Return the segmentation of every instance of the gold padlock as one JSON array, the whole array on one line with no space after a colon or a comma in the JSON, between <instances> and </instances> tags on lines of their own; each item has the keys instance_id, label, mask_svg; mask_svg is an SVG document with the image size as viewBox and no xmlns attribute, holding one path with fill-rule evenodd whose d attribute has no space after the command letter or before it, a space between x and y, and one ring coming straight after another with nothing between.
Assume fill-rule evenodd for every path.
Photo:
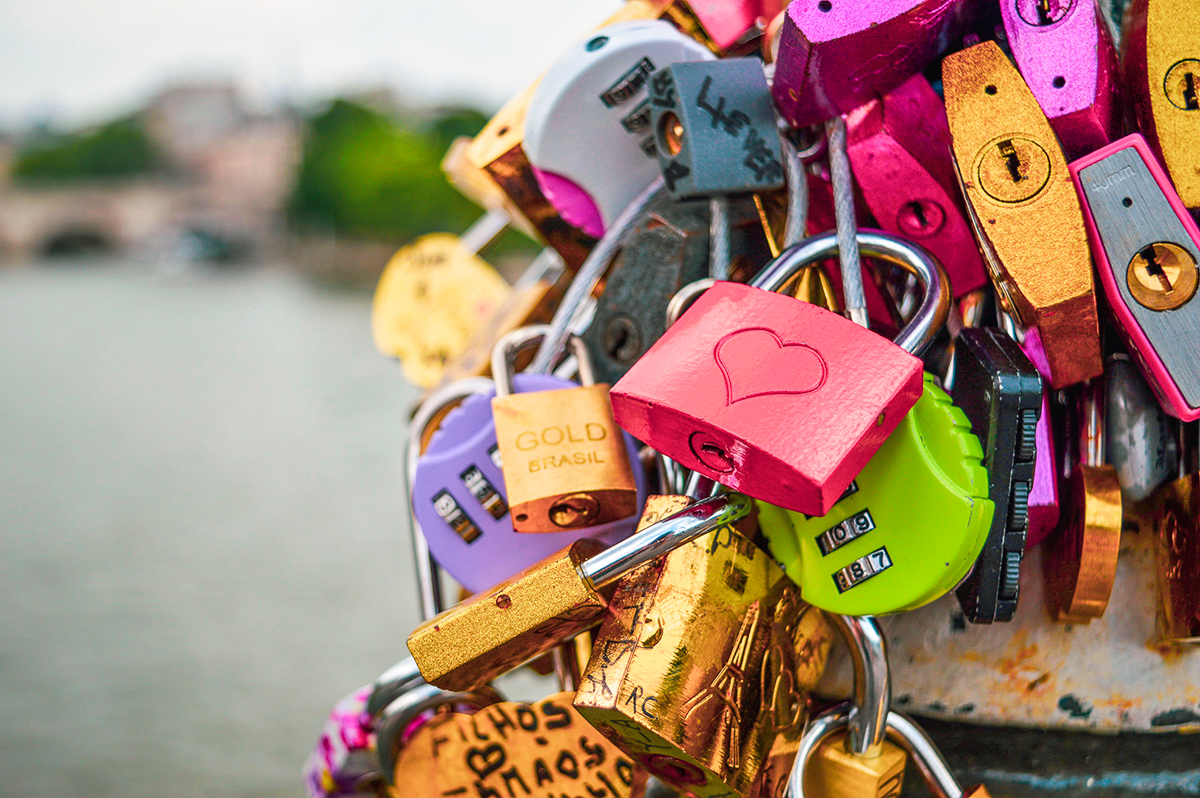
<instances>
[{"instance_id":1,"label":"gold padlock","mask_svg":"<svg viewBox=\"0 0 1200 798\"><path fill-rule=\"evenodd\" d=\"M1197 446L1195 439L1197 429L1195 424L1181 424L1178 432L1179 462L1178 478L1162 486L1144 503L1154 541L1159 600L1157 623L1157 639L1163 644L1200 646L1200 476L1193 461Z\"/></svg>"},{"instance_id":2,"label":"gold padlock","mask_svg":"<svg viewBox=\"0 0 1200 798\"><path fill-rule=\"evenodd\" d=\"M608 384L594 384L590 359L581 340L572 336L570 346L578 361L582 387L512 394L512 358L523 348L540 340L544 333L543 327L526 327L502 337L493 352L493 375L497 389L492 408L513 527L517 532L550 533L605 524L632 516L637 510L637 487L624 434L613 418Z\"/></svg>"},{"instance_id":3,"label":"gold padlock","mask_svg":"<svg viewBox=\"0 0 1200 798\"><path fill-rule=\"evenodd\" d=\"M702 536L624 577L614 592L575 700L575 708L608 738L661 780L693 796L773 796L783 788L807 714L807 695L822 674L832 634L821 613L799 599L799 592L769 555L741 531L730 526ZM688 505L683 496L650 497L642 522L647 525Z\"/></svg>"}]
</instances>

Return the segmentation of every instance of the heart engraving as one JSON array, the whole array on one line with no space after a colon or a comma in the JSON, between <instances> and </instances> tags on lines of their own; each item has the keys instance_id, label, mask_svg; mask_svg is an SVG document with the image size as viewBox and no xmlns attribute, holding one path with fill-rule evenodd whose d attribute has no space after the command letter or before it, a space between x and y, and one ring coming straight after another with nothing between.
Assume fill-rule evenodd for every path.
<instances>
[{"instance_id":1,"label":"heart engraving","mask_svg":"<svg viewBox=\"0 0 1200 798\"><path fill-rule=\"evenodd\" d=\"M727 334L716 345L714 355L726 383L727 405L758 396L784 394L801 395L815 391L823 385L827 377L828 370L825 360L815 348L803 343L785 343L774 331L764 328L749 328Z\"/></svg>"}]
</instances>

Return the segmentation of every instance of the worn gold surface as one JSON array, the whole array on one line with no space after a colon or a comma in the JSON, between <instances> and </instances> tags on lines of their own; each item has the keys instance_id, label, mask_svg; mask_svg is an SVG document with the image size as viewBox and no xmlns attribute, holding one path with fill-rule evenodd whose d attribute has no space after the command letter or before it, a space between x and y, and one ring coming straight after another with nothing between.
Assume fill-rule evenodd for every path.
<instances>
[{"instance_id":1,"label":"worn gold surface","mask_svg":"<svg viewBox=\"0 0 1200 798\"><path fill-rule=\"evenodd\" d=\"M1095 466L1080 465L1072 473L1067 494L1064 499L1067 504L1065 524L1050 542L1044 559L1047 597L1051 617L1063 623L1087 623L1103 615L1107 607L1115 578L1122 528L1122 498L1115 468L1109 465Z\"/></svg>"},{"instance_id":2,"label":"worn gold surface","mask_svg":"<svg viewBox=\"0 0 1200 798\"><path fill-rule=\"evenodd\" d=\"M1160 600L1157 623L1159 638L1164 642L1193 645L1200 645L1200 521L1200 475L1192 474L1169 483L1158 490L1149 503L1153 506L1156 564Z\"/></svg>"},{"instance_id":3,"label":"worn gold surface","mask_svg":"<svg viewBox=\"0 0 1200 798\"><path fill-rule=\"evenodd\" d=\"M943 63L945 98L957 169L968 200L975 232L997 289L1027 327L1037 327L1045 346L1054 388L1060 388L1102 373L1097 312L1090 254L1079 201L1053 131L1019 73L994 43L986 42L948 56Z\"/></svg>"},{"instance_id":4,"label":"worn gold surface","mask_svg":"<svg viewBox=\"0 0 1200 798\"><path fill-rule=\"evenodd\" d=\"M805 772L805 794L822 798L894 798L900 794L907 756L903 750L889 741L884 742L877 756L869 757L852 755L845 748L845 732L839 732L829 737L810 759Z\"/></svg>"},{"instance_id":5,"label":"worn gold surface","mask_svg":"<svg viewBox=\"0 0 1200 798\"><path fill-rule=\"evenodd\" d=\"M571 705L572 693L558 693L531 705L513 702L496 703L473 714L442 714L428 721L404 744L396 759L394 786L388 788L392 798L426 798L490 796L513 798L525 796L602 796L606 798L639 798L644 792L645 774L580 717Z\"/></svg>"},{"instance_id":6,"label":"worn gold surface","mask_svg":"<svg viewBox=\"0 0 1200 798\"><path fill-rule=\"evenodd\" d=\"M1123 35L1124 67L1128 91L1142 130L1159 151L1170 178L1185 205L1191 208L1200 207L1200 97L1196 96L1200 88L1200 4L1190 0L1137 0L1128 6ZM1190 73L1192 90L1188 91L1188 74Z\"/></svg>"},{"instance_id":7,"label":"worn gold surface","mask_svg":"<svg viewBox=\"0 0 1200 798\"><path fill-rule=\"evenodd\" d=\"M636 484L622 433L613 418L608 385L599 385L494 397L492 407L514 530L521 532L560 532L564 529L594 526L629 517L637 511Z\"/></svg>"},{"instance_id":8,"label":"worn gold surface","mask_svg":"<svg viewBox=\"0 0 1200 798\"><path fill-rule=\"evenodd\" d=\"M464 350L471 338L486 322L509 294L509 285L491 266L463 246L457 237L449 234L430 234L422 237L403 247L392 257L381 276L374 295L372 314L372 327L375 343L381 353L400 359L407 379L416 385L428 388L437 383L446 364Z\"/></svg>"},{"instance_id":9,"label":"worn gold surface","mask_svg":"<svg viewBox=\"0 0 1200 798\"><path fill-rule=\"evenodd\" d=\"M1147 308L1158 311L1175 309L1187 303L1196 292L1198 278L1196 261L1189 251L1171 242L1156 242L1144 248L1133 256L1127 268L1127 284L1134 299Z\"/></svg>"},{"instance_id":10,"label":"worn gold surface","mask_svg":"<svg viewBox=\"0 0 1200 798\"><path fill-rule=\"evenodd\" d=\"M477 330L458 357L445 368L439 385L445 385L467 376L491 376L491 355L496 342L504 335L519 327L549 322L562 298L565 288L565 279L553 281L542 279L524 289L511 291L508 297L492 315L488 321Z\"/></svg>"},{"instance_id":11,"label":"worn gold surface","mask_svg":"<svg viewBox=\"0 0 1200 798\"><path fill-rule=\"evenodd\" d=\"M671 552L620 580L597 638L574 705L587 719L655 776L695 796L774 795L781 789L807 714L806 694L822 673L832 635L821 613L800 601L798 589L762 549L732 527L723 527ZM668 514L679 510L680 497L652 497L647 512ZM672 498L676 504L654 502Z\"/></svg>"},{"instance_id":12,"label":"worn gold surface","mask_svg":"<svg viewBox=\"0 0 1200 798\"><path fill-rule=\"evenodd\" d=\"M585 538L495 587L443 613L418 627L408 638L408 647L426 681L449 691L465 691L481 685L596 624L606 607L605 597L585 583L576 570L578 564L604 549L601 543Z\"/></svg>"}]
</instances>

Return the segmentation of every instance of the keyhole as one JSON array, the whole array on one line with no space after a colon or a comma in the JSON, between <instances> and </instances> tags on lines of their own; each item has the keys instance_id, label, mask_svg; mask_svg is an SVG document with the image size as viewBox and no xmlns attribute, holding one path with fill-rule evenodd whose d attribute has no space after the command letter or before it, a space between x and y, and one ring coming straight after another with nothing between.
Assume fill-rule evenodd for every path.
<instances>
[{"instance_id":1,"label":"keyhole","mask_svg":"<svg viewBox=\"0 0 1200 798\"><path fill-rule=\"evenodd\" d=\"M1140 249L1130 260L1127 271L1127 286L1134 300L1144 307L1156 311L1172 310L1189 302L1197 290L1198 276L1195 257L1190 251L1172 242L1155 242Z\"/></svg>"},{"instance_id":2,"label":"keyhole","mask_svg":"<svg viewBox=\"0 0 1200 798\"><path fill-rule=\"evenodd\" d=\"M1025 23L1032 26L1046 26L1054 24L1062 19L1070 11L1074 4L1074 0L1015 0L1018 14Z\"/></svg>"},{"instance_id":3,"label":"keyhole","mask_svg":"<svg viewBox=\"0 0 1200 798\"><path fill-rule=\"evenodd\" d=\"M1188 71L1183 78L1185 83L1183 93L1185 104L1185 110L1196 110L1200 109L1200 103L1197 99L1194 74Z\"/></svg>"},{"instance_id":4,"label":"keyhole","mask_svg":"<svg viewBox=\"0 0 1200 798\"><path fill-rule=\"evenodd\" d=\"M1022 173L1021 166L1021 159L1011 140L999 142L998 146L1000 153L1004 160L1012 181L1015 183L1028 179L1026 175Z\"/></svg>"},{"instance_id":5,"label":"keyhole","mask_svg":"<svg viewBox=\"0 0 1200 798\"><path fill-rule=\"evenodd\" d=\"M549 516L552 523L561 528L573 528L585 525L597 516L600 510L600 504L593 496L587 493L579 493L565 496L549 508Z\"/></svg>"},{"instance_id":6,"label":"keyhole","mask_svg":"<svg viewBox=\"0 0 1200 798\"><path fill-rule=\"evenodd\" d=\"M1148 274L1158 280L1162 287L1163 291L1168 292L1172 290L1171 280L1164 270L1158 259L1158 252L1153 244L1142 249L1138 254L1146 263L1145 268Z\"/></svg>"},{"instance_id":7,"label":"keyhole","mask_svg":"<svg viewBox=\"0 0 1200 798\"><path fill-rule=\"evenodd\" d=\"M1175 63L1168 71L1164 80L1163 89L1170 102L1177 108L1187 111L1193 111L1200 110L1200 81L1197 77L1200 73L1200 60L1194 59L1185 59Z\"/></svg>"},{"instance_id":8,"label":"keyhole","mask_svg":"<svg viewBox=\"0 0 1200 798\"><path fill-rule=\"evenodd\" d=\"M897 216L897 224L901 231L909 236L918 238L930 236L938 232L941 228L945 220L945 213L940 204L932 200L921 198L907 203L899 209Z\"/></svg>"},{"instance_id":9,"label":"keyhole","mask_svg":"<svg viewBox=\"0 0 1200 798\"><path fill-rule=\"evenodd\" d=\"M628 317L621 314L612 318L605 327L604 336L604 348L607 355L622 364L628 364L634 362L641 351L641 338L637 325Z\"/></svg>"}]
</instances>

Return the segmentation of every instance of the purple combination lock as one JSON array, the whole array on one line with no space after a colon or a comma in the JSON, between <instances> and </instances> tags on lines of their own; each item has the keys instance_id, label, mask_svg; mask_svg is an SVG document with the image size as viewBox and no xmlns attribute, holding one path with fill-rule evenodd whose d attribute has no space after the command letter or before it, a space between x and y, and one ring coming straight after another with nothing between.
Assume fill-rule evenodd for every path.
<instances>
[{"instance_id":1,"label":"purple combination lock","mask_svg":"<svg viewBox=\"0 0 1200 798\"><path fill-rule=\"evenodd\" d=\"M1069 162L1113 141L1116 122L1116 100L1117 54L1109 31L1094 0L1007 0L1000 4L1006 34L1016 65L1061 142Z\"/></svg>"},{"instance_id":2,"label":"purple combination lock","mask_svg":"<svg viewBox=\"0 0 1200 798\"><path fill-rule=\"evenodd\" d=\"M1026 550L1030 549L1048 537L1057 527L1060 513L1058 495L1056 450L1051 426L1049 400L1049 363L1036 329L1031 329L1026 332L1021 348L1042 376L1044 386L1041 413L1035 432L1036 456L1034 474L1028 502L1028 525L1026 537Z\"/></svg>"},{"instance_id":3,"label":"purple combination lock","mask_svg":"<svg viewBox=\"0 0 1200 798\"><path fill-rule=\"evenodd\" d=\"M412 506L431 553L440 566L469 591L481 592L580 539L588 536L610 546L633 533L641 513L609 524L554 533L524 534L515 533L510 519L491 405L494 389L472 396L446 415L417 464L412 486ZM576 387L576 383L548 375L518 374L513 377L515 392L522 393ZM647 489L643 469L634 467L638 506L645 503ZM631 463L638 464L638 444L626 433L625 440Z\"/></svg>"},{"instance_id":4,"label":"purple combination lock","mask_svg":"<svg viewBox=\"0 0 1200 798\"><path fill-rule=\"evenodd\" d=\"M823 122L891 91L908 77L925 69L941 51L964 32L976 8L974 0L796 0L789 4L780 34L775 76L772 91L780 114L792 127L803 127Z\"/></svg>"}]
</instances>

